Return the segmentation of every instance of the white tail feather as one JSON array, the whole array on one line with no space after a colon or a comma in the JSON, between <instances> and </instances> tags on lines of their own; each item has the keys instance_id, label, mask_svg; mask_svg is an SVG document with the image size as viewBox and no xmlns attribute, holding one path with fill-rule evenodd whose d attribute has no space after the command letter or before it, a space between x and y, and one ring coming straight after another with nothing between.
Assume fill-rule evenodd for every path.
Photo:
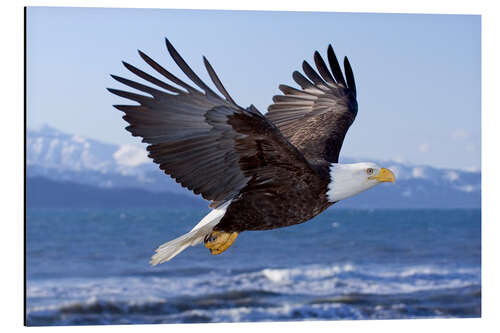
<instances>
[{"instance_id":1,"label":"white tail feather","mask_svg":"<svg viewBox=\"0 0 500 333\"><path fill-rule=\"evenodd\" d=\"M211 233L213 229L220 221L224 215L231 201L228 201L219 207L213 210L202 219L190 232L183 235L162 245L156 249L155 253L152 257L150 264L154 266L162 263L171 259L188 247L196 245L200 243L204 240L205 236Z\"/></svg>"}]
</instances>

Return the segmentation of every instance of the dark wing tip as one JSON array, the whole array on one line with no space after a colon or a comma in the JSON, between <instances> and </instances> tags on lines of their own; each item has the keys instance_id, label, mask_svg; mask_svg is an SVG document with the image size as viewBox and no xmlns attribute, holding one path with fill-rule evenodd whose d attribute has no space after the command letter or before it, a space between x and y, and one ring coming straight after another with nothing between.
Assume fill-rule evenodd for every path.
<instances>
[{"instance_id":1,"label":"dark wing tip","mask_svg":"<svg viewBox=\"0 0 500 333\"><path fill-rule=\"evenodd\" d=\"M288 87L287 85L281 84L280 84L278 88L278 89L284 93L284 89L285 91Z\"/></svg>"},{"instance_id":2,"label":"dark wing tip","mask_svg":"<svg viewBox=\"0 0 500 333\"><path fill-rule=\"evenodd\" d=\"M111 88L106 88L106 90L113 94L118 96L120 97L124 97L124 94L129 93L122 90ZM116 79L112 74L111 76L116 80Z\"/></svg>"},{"instance_id":3,"label":"dark wing tip","mask_svg":"<svg viewBox=\"0 0 500 333\"><path fill-rule=\"evenodd\" d=\"M169 41L166 37L165 39L166 45L169 53L172 58L177 65L191 81L192 81L200 88L204 91L206 95L209 95L213 97L219 98L219 96L199 78L197 74L194 72Z\"/></svg>"},{"instance_id":4,"label":"dark wing tip","mask_svg":"<svg viewBox=\"0 0 500 333\"><path fill-rule=\"evenodd\" d=\"M311 88L315 88L315 87L312 82L311 82L307 79L298 71L294 71L292 75L292 77L297 84L303 89Z\"/></svg>"},{"instance_id":5,"label":"dark wing tip","mask_svg":"<svg viewBox=\"0 0 500 333\"><path fill-rule=\"evenodd\" d=\"M347 83L348 88L352 90L355 96L356 96L356 88L354 76L351 66L347 57L344 57L344 67Z\"/></svg>"},{"instance_id":6,"label":"dark wing tip","mask_svg":"<svg viewBox=\"0 0 500 333\"><path fill-rule=\"evenodd\" d=\"M130 64L124 61L122 61L123 66L127 69L133 73L135 73L137 70L137 68Z\"/></svg>"},{"instance_id":7,"label":"dark wing tip","mask_svg":"<svg viewBox=\"0 0 500 333\"><path fill-rule=\"evenodd\" d=\"M173 46L170 41L169 41L167 37L165 37L165 42L167 46L167 48L173 48Z\"/></svg>"},{"instance_id":8,"label":"dark wing tip","mask_svg":"<svg viewBox=\"0 0 500 333\"><path fill-rule=\"evenodd\" d=\"M135 67L128 63L124 61L122 61L123 66L132 72L135 70L133 69L137 69Z\"/></svg>"},{"instance_id":9,"label":"dark wing tip","mask_svg":"<svg viewBox=\"0 0 500 333\"><path fill-rule=\"evenodd\" d=\"M316 85L327 85L325 81L320 75L322 75L321 70L319 75L306 60L303 63L303 68L304 72L309 79Z\"/></svg>"},{"instance_id":10,"label":"dark wing tip","mask_svg":"<svg viewBox=\"0 0 500 333\"><path fill-rule=\"evenodd\" d=\"M165 41L167 49L170 55L179 66L180 67L181 67L177 61L176 59L179 58L181 59L181 63L184 62L184 61L178 52L173 45L168 39L169 38L165 38Z\"/></svg>"},{"instance_id":11,"label":"dark wing tip","mask_svg":"<svg viewBox=\"0 0 500 333\"><path fill-rule=\"evenodd\" d=\"M227 101L235 105L236 105L235 101L233 100L228 92L223 85L221 81L217 75L215 71L208 60L204 55L203 57L203 61L206 69L210 77L210 78L215 85L219 92L225 97Z\"/></svg>"},{"instance_id":12,"label":"dark wing tip","mask_svg":"<svg viewBox=\"0 0 500 333\"><path fill-rule=\"evenodd\" d=\"M314 56L314 61L317 69L323 80L331 84L335 84L335 80L330 71L326 65L325 62L322 57L318 51L315 51Z\"/></svg>"},{"instance_id":13,"label":"dark wing tip","mask_svg":"<svg viewBox=\"0 0 500 333\"><path fill-rule=\"evenodd\" d=\"M145 53L140 50L138 50L138 53L139 55L144 61L152 66L152 64L156 64L156 62L150 57Z\"/></svg>"},{"instance_id":14,"label":"dark wing tip","mask_svg":"<svg viewBox=\"0 0 500 333\"><path fill-rule=\"evenodd\" d=\"M134 93L117 89L110 88L106 88L109 92L120 97L121 97L138 102L142 105L149 103L152 99L152 97L147 96Z\"/></svg>"},{"instance_id":15,"label":"dark wing tip","mask_svg":"<svg viewBox=\"0 0 500 333\"><path fill-rule=\"evenodd\" d=\"M172 58L175 58L176 55L178 55L178 53L177 51L169 40L165 36L165 41L167 48L168 51Z\"/></svg>"},{"instance_id":16,"label":"dark wing tip","mask_svg":"<svg viewBox=\"0 0 500 333\"><path fill-rule=\"evenodd\" d=\"M347 86L338 61L332 46L333 45L329 44L327 52L327 56L330 67L330 68L335 79L338 84L342 84L345 86Z\"/></svg>"},{"instance_id":17,"label":"dark wing tip","mask_svg":"<svg viewBox=\"0 0 500 333\"><path fill-rule=\"evenodd\" d=\"M333 49L332 44L329 44L327 50L327 56L329 56L331 54L335 55L335 53Z\"/></svg>"},{"instance_id":18,"label":"dark wing tip","mask_svg":"<svg viewBox=\"0 0 500 333\"><path fill-rule=\"evenodd\" d=\"M123 118L127 116L126 112L130 109L130 105L116 104L115 105L111 105L115 108L120 111L125 113L126 114L121 117Z\"/></svg>"}]
</instances>

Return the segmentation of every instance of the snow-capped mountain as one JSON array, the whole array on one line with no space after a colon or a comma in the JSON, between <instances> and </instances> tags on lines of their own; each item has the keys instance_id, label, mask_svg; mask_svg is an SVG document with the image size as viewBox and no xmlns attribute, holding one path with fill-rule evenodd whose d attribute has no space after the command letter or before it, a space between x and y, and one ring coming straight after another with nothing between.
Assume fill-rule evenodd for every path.
<instances>
[{"instance_id":1,"label":"snow-capped mountain","mask_svg":"<svg viewBox=\"0 0 500 333\"><path fill-rule=\"evenodd\" d=\"M37 129L28 129L27 134L27 166L38 165L47 168L52 168L60 170L87 171L85 170L96 171L103 173L116 172L124 174L132 172L140 165L147 165L148 159L147 154L144 148L138 145L124 145L120 146L101 142L76 135L70 135L45 125Z\"/></svg>"},{"instance_id":2,"label":"snow-capped mountain","mask_svg":"<svg viewBox=\"0 0 500 333\"><path fill-rule=\"evenodd\" d=\"M26 160L28 177L34 177L39 176L59 181L69 181L106 188L121 188L125 187L142 188L152 191L167 191L179 193L191 193L181 187L172 179L164 174L147 156L145 146L137 145L120 145L105 143L75 135L67 134L46 125L36 129L28 129L26 141L27 149L27 156Z\"/></svg>"},{"instance_id":3,"label":"snow-capped mountain","mask_svg":"<svg viewBox=\"0 0 500 333\"><path fill-rule=\"evenodd\" d=\"M120 145L105 143L75 135L67 134L48 126L44 126L38 129L27 129L27 177L43 177L51 180L77 183L104 188L136 188L156 192L170 192L194 196L161 171L147 156L145 145ZM383 190L369 191L356 197L345 201L344 206L371 207L379 198L385 198L385 202L377 203L385 207L414 207L480 207L481 193L481 173L477 171L468 171L436 168L429 166L419 166L389 161L374 161L389 168L395 172L397 181L395 185L383 186ZM343 163L355 162L355 159L341 158Z\"/></svg>"}]
</instances>

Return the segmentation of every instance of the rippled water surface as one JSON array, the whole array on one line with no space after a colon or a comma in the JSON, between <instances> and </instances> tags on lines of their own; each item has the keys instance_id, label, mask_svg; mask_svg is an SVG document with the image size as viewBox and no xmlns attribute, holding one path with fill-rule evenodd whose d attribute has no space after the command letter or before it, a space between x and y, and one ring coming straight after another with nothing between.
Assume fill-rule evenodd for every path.
<instances>
[{"instance_id":1,"label":"rippled water surface","mask_svg":"<svg viewBox=\"0 0 500 333\"><path fill-rule=\"evenodd\" d=\"M29 325L69 325L149 323L265 321L364 319L451 317L479 317L481 313L481 210L353 210L331 209L306 224L271 231L242 233L231 248L220 256L211 256L203 246L189 248L171 261L155 267L148 266L149 259L157 246L188 231L205 215L206 211L180 211L161 209L95 210L29 209L27 215L27 312Z\"/></svg>"}]
</instances>

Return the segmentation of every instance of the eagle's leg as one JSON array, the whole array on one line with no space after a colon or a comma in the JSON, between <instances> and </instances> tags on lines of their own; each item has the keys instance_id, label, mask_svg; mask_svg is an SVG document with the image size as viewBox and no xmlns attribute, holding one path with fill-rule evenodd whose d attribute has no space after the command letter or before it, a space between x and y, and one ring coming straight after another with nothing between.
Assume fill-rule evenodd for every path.
<instances>
[{"instance_id":1,"label":"eagle's leg","mask_svg":"<svg viewBox=\"0 0 500 333\"><path fill-rule=\"evenodd\" d=\"M229 232L231 233L220 231L214 231L205 237L204 244L210 251L212 255L216 255L221 253L228 249L233 243L238 236L238 232Z\"/></svg>"}]
</instances>

